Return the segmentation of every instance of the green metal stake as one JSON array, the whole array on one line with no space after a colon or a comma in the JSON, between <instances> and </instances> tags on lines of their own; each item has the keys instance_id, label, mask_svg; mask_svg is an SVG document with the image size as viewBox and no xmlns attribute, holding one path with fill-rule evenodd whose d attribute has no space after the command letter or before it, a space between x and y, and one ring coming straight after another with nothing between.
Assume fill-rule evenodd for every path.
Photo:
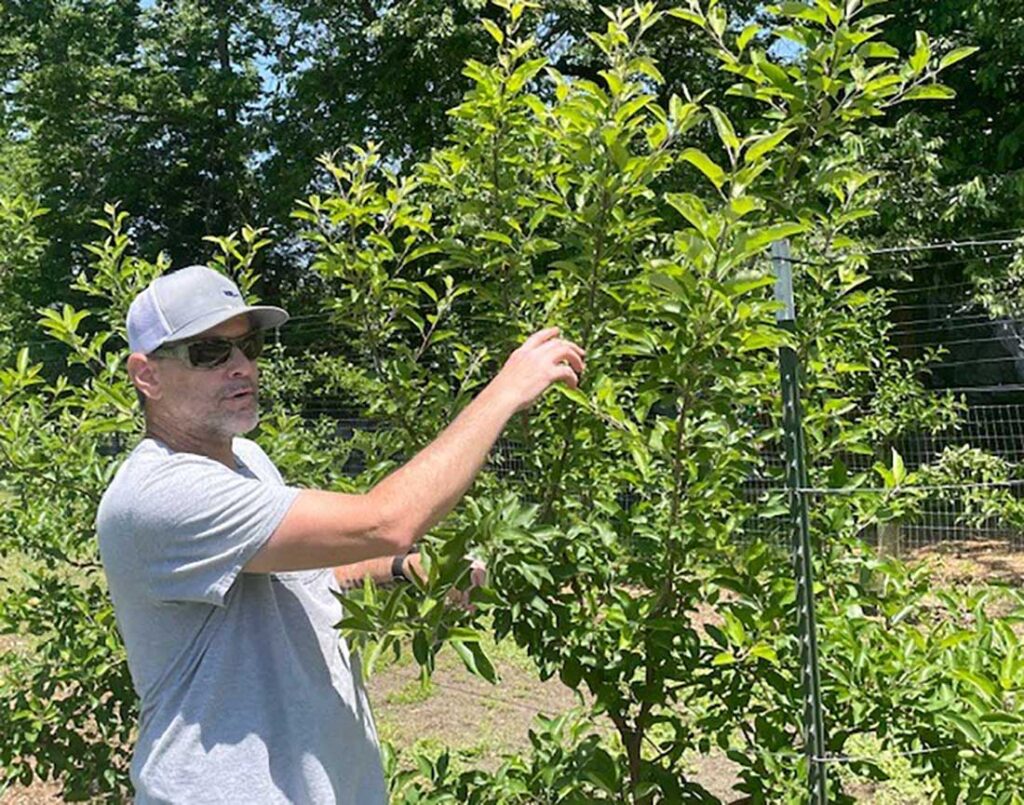
<instances>
[{"instance_id":1,"label":"green metal stake","mask_svg":"<svg viewBox=\"0 0 1024 805\"><path fill-rule=\"evenodd\" d=\"M799 364L797 354L793 348L784 346L780 350L781 387L783 400L783 422L786 462L786 484L788 490L793 559L796 573L801 676L804 699L803 723L809 774L809 801L815 805L827 805L826 742L822 706L814 597L813 568L806 494L804 490L808 487L799 390ZM795 333L796 322L789 243L784 240L772 244L771 256L776 278L775 297L784 307L776 313L778 326Z\"/></svg>"}]
</instances>

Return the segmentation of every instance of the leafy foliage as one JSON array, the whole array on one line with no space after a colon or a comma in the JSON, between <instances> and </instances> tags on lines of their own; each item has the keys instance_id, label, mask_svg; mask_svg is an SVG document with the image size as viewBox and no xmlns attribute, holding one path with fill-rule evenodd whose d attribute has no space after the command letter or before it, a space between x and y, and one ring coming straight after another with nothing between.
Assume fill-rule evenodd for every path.
<instances>
[{"instance_id":1,"label":"leafy foliage","mask_svg":"<svg viewBox=\"0 0 1024 805\"><path fill-rule=\"evenodd\" d=\"M870 734L940 783L946 798L1013 802L1021 778L1019 600L1010 594L934 593L926 574L869 556L858 540L879 525L913 513L920 479L994 477L1003 471L980 456L952 456L913 475L889 448L908 428L946 428L958 414L953 399L926 397L915 377L926 363L901 359L887 339L887 293L873 286L857 247L884 178L861 164L858 139L886 129L885 111L905 102L949 97L936 76L948 65L921 33L907 58L879 41L886 21L857 3L786 3L771 10L773 29L696 0L667 13L648 3L606 13L605 27L586 40L600 68L580 77L558 67L530 33L538 20L534 4L504 0L480 31L496 44L497 56L465 63L470 90L451 112L451 135L443 147L401 174L374 144L321 160L322 182L296 209L326 320L344 346L302 361L278 344L265 377L271 410L260 428L268 450L292 481L357 491L367 488L426 443L465 403L527 331L553 323L588 349L584 390L562 390L515 419L465 506L427 538L423 584L350 596L342 629L372 667L381 653L410 650L427 674L439 650L451 645L470 671L493 681L496 673L478 638L484 627L525 647L540 674L589 695L586 715L542 720L532 736L533 752L494 771L453 774L449 757L419 757L411 770L389 755L393 792L402 802L700 802L712 798L686 771L686 754L724 751L740 769L737 790L757 802L799 799L804 781L794 582L780 550L743 532L754 506L742 489L779 437L774 351L784 342L798 347L803 363L806 422L815 486L864 490L815 502L824 683L830 754L841 755L852 738ZM123 659L114 637L90 530L95 502L117 463L110 446L138 428L117 339L128 299L171 262L131 257L124 215L110 208L106 240L89 248L96 261L75 286L98 301L90 309L56 306L42 313L41 327L67 349L68 372L49 382L25 351L1 376L0 447L9 529L31 563L17 593L0 602L1 631L29 630L35 638L34 656L5 663L1 752L6 779L60 774L70 796L121 794L134 705ZM728 92L672 90L646 43L664 29L700 37L729 85ZM788 236L798 256L799 328L792 335L776 327L766 246ZM257 228L213 239L220 265L248 286L268 238ZM331 420L308 423L288 409L299 400L328 402L373 425L339 435ZM493 584L472 594L473 611L444 608L450 590L467 588L469 552L486 555ZM800 59L784 58L771 48L773 36L798 44ZM866 470L847 465L858 454L878 461ZM871 760L858 760L864 774L884 775ZM833 798L848 800L834 779Z\"/></svg>"}]
</instances>

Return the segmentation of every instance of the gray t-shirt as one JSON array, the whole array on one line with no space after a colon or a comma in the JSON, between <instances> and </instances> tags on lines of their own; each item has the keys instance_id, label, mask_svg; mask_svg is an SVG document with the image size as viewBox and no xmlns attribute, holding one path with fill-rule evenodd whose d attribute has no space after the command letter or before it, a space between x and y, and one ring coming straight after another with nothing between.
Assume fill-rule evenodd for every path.
<instances>
[{"instance_id":1,"label":"gray t-shirt","mask_svg":"<svg viewBox=\"0 0 1024 805\"><path fill-rule=\"evenodd\" d=\"M240 438L233 441L238 470L197 454L176 452L154 439L144 439L126 459L101 501L97 517L100 552L135 687L141 699L139 734L131 769L137 803L333 803L376 805L387 801L376 732L357 661L333 627L343 617L332 570L246 575L239 571L272 534L299 492L285 486L275 466L255 443Z\"/></svg>"}]
</instances>

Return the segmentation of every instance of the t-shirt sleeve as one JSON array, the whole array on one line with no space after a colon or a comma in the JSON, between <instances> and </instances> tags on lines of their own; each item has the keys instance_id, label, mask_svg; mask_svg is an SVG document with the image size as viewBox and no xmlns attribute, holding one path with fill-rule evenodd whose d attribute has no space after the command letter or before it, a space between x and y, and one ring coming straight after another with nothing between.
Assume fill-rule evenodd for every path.
<instances>
[{"instance_id":1,"label":"t-shirt sleeve","mask_svg":"<svg viewBox=\"0 0 1024 805\"><path fill-rule=\"evenodd\" d=\"M155 599L168 602L185 601L223 605L225 596L242 568L258 551L272 534L299 493L298 489L243 476L207 458L179 455L164 464L139 486L139 498L132 506L132 533L138 571L144 586Z\"/></svg>"}]
</instances>

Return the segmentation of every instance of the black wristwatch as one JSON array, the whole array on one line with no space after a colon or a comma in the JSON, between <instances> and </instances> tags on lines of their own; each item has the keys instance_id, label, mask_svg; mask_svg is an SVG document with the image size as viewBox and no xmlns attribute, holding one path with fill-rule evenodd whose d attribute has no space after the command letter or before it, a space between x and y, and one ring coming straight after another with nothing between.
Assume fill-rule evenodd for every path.
<instances>
[{"instance_id":1,"label":"black wristwatch","mask_svg":"<svg viewBox=\"0 0 1024 805\"><path fill-rule=\"evenodd\" d=\"M403 567L405 558L410 555L419 553L419 546L413 546L406 554L393 556L391 567L391 575L393 581L411 582L411 580L403 573Z\"/></svg>"}]
</instances>

